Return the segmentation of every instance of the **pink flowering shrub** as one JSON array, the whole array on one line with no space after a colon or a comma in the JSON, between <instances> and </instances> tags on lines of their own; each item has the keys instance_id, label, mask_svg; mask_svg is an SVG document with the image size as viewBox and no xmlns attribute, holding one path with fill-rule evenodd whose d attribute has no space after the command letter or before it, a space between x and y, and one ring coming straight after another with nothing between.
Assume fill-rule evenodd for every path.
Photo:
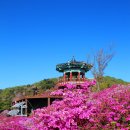
<instances>
[{"instance_id":1,"label":"pink flowering shrub","mask_svg":"<svg viewBox=\"0 0 130 130\"><path fill-rule=\"evenodd\" d=\"M61 96L63 95L63 91L64 90L61 89L51 92L51 95L56 96L56 95Z\"/></svg>"},{"instance_id":2,"label":"pink flowering shrub","mask_svg":"<svg viewBox=\"0 0 130 130\"><path fill-rule=\"evenodd\" d=\"M130 128L130 86L114 85L111 87L97 93L94 93L90 92L90 86L94 85L97 82L93 81L88 81L83 84L79 87L74 86L66 83L66 87L64 89L56 91L51 93L53 95L61 95L63 96L63 100L59 101L54 101L53 104L47 107L40 109L35 110L33 115L30 117L21 119L17 119L11 124L10 124L10 120L8 124L8 129L10 125L15 128L9 130L15 130L16 123L20 130L100 130L98 129L109 130L111 129L116 130L116 129L123 130L129 130ZM0 125L0 130L6 130L7 124L5 125L5 129L1 129L2 123Z\"/></svg>"},{"instance_id":3,"label":"pink flowering shrub","mask_svg":"<svg viewBox=\"0 0 130 130\"><path fill-rule=\"evenodd\" d=\"M26 127L20 124L20 122L22 122L26 120L28 118L24 117L25 118L21 117L11 117L1 116L0 114L0 130L26 130Z\"/></svg>"}]
</instances>

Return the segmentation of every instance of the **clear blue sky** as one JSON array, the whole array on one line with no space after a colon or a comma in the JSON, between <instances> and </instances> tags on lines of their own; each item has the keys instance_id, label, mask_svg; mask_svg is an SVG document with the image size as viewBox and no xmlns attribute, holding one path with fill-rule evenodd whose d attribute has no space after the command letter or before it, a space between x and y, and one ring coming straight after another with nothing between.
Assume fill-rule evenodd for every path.
<instances>
[{"instance_id":1,"label":"clear blue sky","mask_svg":"<svg viewBox=\"0 0 130 130\"><path fill-rule=\"evenodd\" d=\"M105 72L105 75L109 75L114 77L123 79L130 82L130 0L0 0L0 88L4 88L19 85L30 84L41 80L45 78L57 77L61 75L60 73L56 72L55 67L57 63L65 62L69 60L74 56L75 56L77 60L86 61L87 59L87 54L93 53L93 50L97 50L100 48L107 48L112 42L114 45L114 49L116 53L113 59L110 63ZM91 78L92 76L88 72L87 77Z\"/></svg>"}]
</instances>

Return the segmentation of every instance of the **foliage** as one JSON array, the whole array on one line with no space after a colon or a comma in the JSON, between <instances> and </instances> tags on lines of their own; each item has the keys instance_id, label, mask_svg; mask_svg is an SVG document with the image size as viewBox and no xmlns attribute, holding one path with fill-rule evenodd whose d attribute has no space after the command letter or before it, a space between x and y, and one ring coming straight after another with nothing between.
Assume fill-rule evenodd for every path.
<instances>
[{"instance_id":1,"label":"foliage","mask_svg":"<svg viewBox=\"0 0 130 130\"><path fill-rule=\"evenodd\" d=\"M39 93L42 93L43 91L47 91L46 90L51 88L54 87L55 83L57 82L57 78L54 78L50 79L45 79L39 82L35 83L31 85L30 84L22 86L18 86L10 88L2 89L4 90L0 89L0 111L7 109L10 109L12 99L19 94L23 94L24 96L24 94L28 95L32 95L33 94L32 87L35 86L39 89ZM100 89L102 90L108 87L109 87L114 84L128 84L128 83L120 79L117 79L109 76L105 76L107 77L104 77L100 85ZM94 90L92 91L96 91L96 87L91 88Z\"/></svg>"},{"instance_id":2,"label":"foliage","mask_svg":"<svg viewBox=\"0 0 130 130\"><path fill-rule=\"evenodd\" d=\"M42 90L46 90L51 88L55 86L55 84L57 81L57 79L55 78L51 79L45 79L37 83L34 83L35 86Z\"/></svg>"},{"instance_id":3,"label":"foliage","mask_svg":"<svg viewBox=\"0 0 130 130\"><path fill-rule=\"evenodd\" d=\"M100 89L101 90L102 90L106 88L108 88L113 85L118 84L126 85L130 83L128 82L126 82L121 79L119 79L112 77L108 76L104 76L100 82L99 81ZM97 91L97 90L96 86L92 88L93 91Z\"/></svg>"},{"instance_id":4,"label":"foliage","mask_svg":"<svg viewBox=\"0 0 130 130\"><path fill-rule=\"evenodd\" d=\"M0 111L8 109L10 109L12 100L15 96L22 95L31 95L33 94L32 87L35 86L39 89L39 93L41 93L46 90L51 88L54 87L54 86L57 81L57 79L55 78L51 78L53 79L45 79L39 82L35 83L31 85L30 84L22 86L18 86L4 89L2 89L4 90L0 89Z\"/></svg>"},{"instance_id":5,"label":"foliage","mask_svg":"<svg viewBox=\"0 0 130 130\"><path fill-rule=\"evenodd\" d=\"M126 130L130 129L130 100L129 102L130 96L130 86L118 85L113 85L113 86L103 90L99 92L91 92L90 90L90 86L94 85L96 81L88 81L81 86L77 88L74 86L70 84L66 84L66 87L62 90L53 92L52 95L63 95L63 100L59 101L54 101L53 104L47 107L40 109L35 110L32 116L27 118L19 118L15 119L15 117L12 121L8 121L8 126L7 124L7 120L2 122L1 121L0 128L2 130L3 126L5 126L3 130L8 130L5 128L12 128L12 130L16 130L18 128L21 130L88 130L86 129L95 130L103 129L106 130L116 130L114 129Z\"/></svg>"}]
</instances>

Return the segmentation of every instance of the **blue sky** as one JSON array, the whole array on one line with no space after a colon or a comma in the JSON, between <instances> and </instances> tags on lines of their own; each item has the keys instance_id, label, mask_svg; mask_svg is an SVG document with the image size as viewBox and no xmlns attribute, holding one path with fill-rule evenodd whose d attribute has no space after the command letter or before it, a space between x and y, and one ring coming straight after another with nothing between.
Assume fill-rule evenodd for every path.
<instances>
[{"instance_id":1,"label":"blue sky","mask_svg":"<svg viewBox=\"0 0 130 130\"><path fill-rule=\"evenodd\" d=\"M60 73L56 72L55 68L56 64L65 62L69 60L74 56L77 60L86 61L87 59L87 54L91 54L95 51L101 48L107 48L110 44L114 45L115 56L114 57L105 71L105 75L109 75L114 77L123 79L127 81L130 81L130 24L130 0L63 0L1 0L0 3L0 88L4 88L19 85L30 84L41 80L46 78L57 77L61 75ZM86 76L90 78L93 76L89 73Z\"/></svg>"}]
</instances>

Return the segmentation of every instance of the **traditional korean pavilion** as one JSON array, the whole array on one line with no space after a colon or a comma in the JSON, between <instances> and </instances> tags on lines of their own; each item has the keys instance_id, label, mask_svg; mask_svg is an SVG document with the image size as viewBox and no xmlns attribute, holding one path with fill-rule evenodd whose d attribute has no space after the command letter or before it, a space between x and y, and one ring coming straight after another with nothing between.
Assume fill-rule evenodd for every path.
<instances>
[{"instance_id":1,"label":"traditional korean pavilion","mask_svg":"<svg viewBox=\"0 0 130 130\"><path fill-rule=\"evenodd\" d=\"M59 80L57 84L58 87L59 85L59 88L62 87L67 83L69 83L79 85L85 81L86 81L85 74L85 73L91 69L92 67L92 65L90 64L86 64L88 63L76 61L74 57L73 57L71 61L69 61L66 63L59 64L56 66L56 70L63 73L63 77L61 78L59 78Z\"/></svg>"},{"instance_id":2,"label":"traditional korean pavilion","mask_svg":"<svg viewBox=\"0 0 130 130\"><path fill-rule=\"evenodd\" d=\"M53 101L57 99L61 100L62 98L62 96L52 96L51 93L52 92L58 89L63 89L65 85L65 84L69 83L77 85L77 87L79 86L87 80L89 80L85 78L85 73L91 69L92 67L93 66L84 62L82 62L76 61L74 57L73 57L71 61L69 61L66 63L64 63L56 65L56 70L59 72L63 73L63 75L58 81L54 87L51 88L53 89L48 90L41 94L37 94L37 88L33 89L36 90L35 95L29 96L28 95L24 96L17 97L13 99L12 106L13 110L11 110L8 114L12 116L28 116L31 112L31 111L36 109L39 108L45 107L50 105Z\"/></svg>"}]
</instances>

